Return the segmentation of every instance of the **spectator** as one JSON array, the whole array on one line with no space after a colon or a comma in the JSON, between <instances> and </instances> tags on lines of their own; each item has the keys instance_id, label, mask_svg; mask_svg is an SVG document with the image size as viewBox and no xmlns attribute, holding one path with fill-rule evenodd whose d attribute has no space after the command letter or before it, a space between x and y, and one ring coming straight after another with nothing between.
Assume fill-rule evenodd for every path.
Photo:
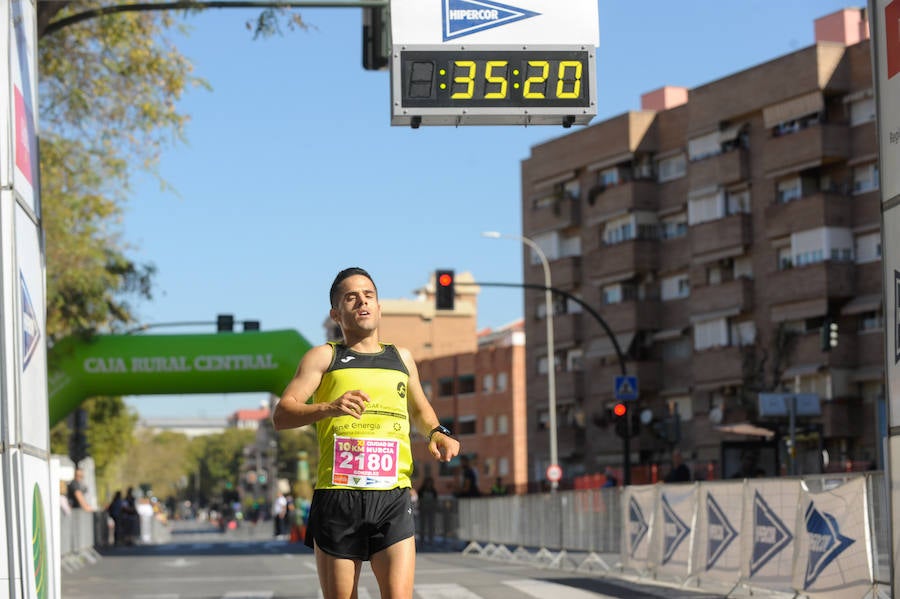
<instances>
[{"instance_id":1,"label":"spectator","mask_svg":"<svg viewBox=\"0 0 900 599\"><path fill-rule=\"evenodd\" d=\"M691 480L690 470L684 462L682 454L680 450L676 448L672 452L672 467L665 477L663 481L667 483L678 482L686 482Z\"/></svg>"},{"instance_id":2,"label":"spectator","mask_svg":"<svg viewBox=\"0 0 900 599\"><path fill-rule=\"evenodd\" d=\"M287 510L288 502L283 493L279 491L274 501L273 507L274 533L276 538L283 538L287 533L288 528L287 517Z\"/></svg>"},{"instance_id":3,"label":"spectator","mask_svg":"<svg viewBox=\"0 0 900 599\"><path fill-rule=\"evenodd\" d=\"M458 495L460 497L478 497L481 495L477 481L477 474L474 468L470 464L469 456L463 455L460 456L462 483Z\"/></svg>"},{"instance_id":4,"label":"spectator","mask_svg":"<svg viewBox=\"0 0 900 599\"><path fill-rule=\"evenodd\" d=\"M618 480L611 466L606 466L604 470L605 480L601 488L605 488L616 487L618 484Z\"/></svg>"},{"instance_id":5,"label":"spectator","mask_svg":"<svg viewBox=\"0 0 900 599\"><path fill-rule=\"evenodd\" d=\"M499 496L506 495L508 491L506 485L503 484L502 479L500 476L496 477L494 485L491 488L491 495Z\"/></svg>"},{"instance_id":6,"label":"spectator","mask_svg":"<svg viewBox=\"0 0 900 599\"><path fill-rule=\"evenodd\" d=\"M69 483L67 490L67 495L69 506L73 509L80 509L86 512L92 512L94 508L87 502L86 495L88 490L83 481L84 477L84 473L82 469L76 468L74 475L74 479Z\"/></svg>"},{"instance_id":7,"label":"spectator","mask_svg":"<svg viewBox=\"0 0 900 599\"><path fill-rule=\"evenodd\" d=\"M435 519L438 508L438 494L432 477L426 477L418 490L420 523L420 538L424 543L429 544L434 543L435 523Z\"/></svg>"},{"instance_id":8,"label":"spectator","mask_svg":"<svg viewBox=\"0 0 900 599\"><path fill-rule=\"evenodd\" d=\"M71 507L69 503L68 496L68 484L64 481L60 480L59 483L60 505L62 513L68 516L71 514Z\"/></svg>"},{"instance_id":9,"label":"spectator","mask_svg":"<svg viewBox=\"0 0 900 599\"><path fill-rule=\"evenodd\" d=\"M113 522L113 541L114 545L120 545L122 542L123 528L122 521L122 511L124 502L121 490L117 490L112 500L106 509L108 515Z\"/></svg>"}]
</instances>

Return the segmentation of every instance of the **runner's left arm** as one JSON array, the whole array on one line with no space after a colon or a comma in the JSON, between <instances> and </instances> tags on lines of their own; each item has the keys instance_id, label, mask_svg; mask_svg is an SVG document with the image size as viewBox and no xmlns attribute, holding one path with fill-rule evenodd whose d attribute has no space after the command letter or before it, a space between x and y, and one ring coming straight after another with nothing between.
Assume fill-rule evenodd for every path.
<instances>
[{"instance_id":1,"label":"runner's left arm","mask_svg":"<svg viewBox=\"0 0 900 599\"><path fill-rule=\"evenodd\" d=\"M420 433L426 436L429 432L440 424L439 420L422 387L415 362L410 352L404 348L397 348L409 373L408 396L409 411L412 422ZM435 433L428 445L429 452L439 461L448 462L459 453L460 444L455 438L439 433Z\"/></svg>"}]
</instances>

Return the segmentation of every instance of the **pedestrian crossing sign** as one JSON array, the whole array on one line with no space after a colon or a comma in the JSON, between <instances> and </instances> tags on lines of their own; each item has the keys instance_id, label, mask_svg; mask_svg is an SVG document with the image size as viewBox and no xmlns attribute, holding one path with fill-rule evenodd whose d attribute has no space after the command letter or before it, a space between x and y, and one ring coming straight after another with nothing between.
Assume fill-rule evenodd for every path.
<instances>
[{"instance_id":1,"label":"pedestrian crossing sign","mask_svg":"<svg viewBox=\"0 0 900 599\"><path fill-rule=\"evenodd\" d=\"M627 375L615 376L614 395L616 400L621 401L632 401L638 399L638 383L637 376Z\"/></svg>"}]
</instances>

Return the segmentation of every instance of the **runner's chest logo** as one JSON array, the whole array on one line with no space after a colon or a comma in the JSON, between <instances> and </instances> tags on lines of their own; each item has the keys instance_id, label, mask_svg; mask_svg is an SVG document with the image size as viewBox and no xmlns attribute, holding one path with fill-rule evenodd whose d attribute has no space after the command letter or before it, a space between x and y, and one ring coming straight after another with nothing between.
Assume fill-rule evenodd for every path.
<instances>
[{"instance_id":1,"label":"runner's chest logo","mask_svg":"<svg viewBox=\"0 0 900 599\"><path fill-rule=\"evenodd\" d=\"M406 398L407 392L407 387L405 383L401 381L397 385L397 393L400 398Z\"/></svg>"}]
</instances>

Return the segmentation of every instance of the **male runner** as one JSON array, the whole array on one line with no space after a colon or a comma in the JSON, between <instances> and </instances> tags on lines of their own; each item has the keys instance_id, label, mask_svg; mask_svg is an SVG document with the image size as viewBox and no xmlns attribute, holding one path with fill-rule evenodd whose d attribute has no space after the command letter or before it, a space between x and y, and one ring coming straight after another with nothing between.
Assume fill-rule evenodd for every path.
<instances>
[{"instance_id":1,"label":"male runner","mask_svg":"<svg viewBox=\"0 0 900 599\"><path fill-rule=\"evenodd\" d=\"M320 584L325 599L355 599L362 561L370 561L383 599L412 599L415 562L415 531L410 497L412 462L409 434L411 421L429 439L429 452L438 460L447 462L459 453L459 443L439 421L422 388L414 360L408 350L380 342L378 335L381 311L374 282L364 269L353 267L339 272L330 289L330 317L341 327L343 343L329 343L310 349L301 361L294 379L288 384L272 416L276 431L315 423L319 447L319 463L305 543L314 548Z\"/></svg>"}]
</instances>

